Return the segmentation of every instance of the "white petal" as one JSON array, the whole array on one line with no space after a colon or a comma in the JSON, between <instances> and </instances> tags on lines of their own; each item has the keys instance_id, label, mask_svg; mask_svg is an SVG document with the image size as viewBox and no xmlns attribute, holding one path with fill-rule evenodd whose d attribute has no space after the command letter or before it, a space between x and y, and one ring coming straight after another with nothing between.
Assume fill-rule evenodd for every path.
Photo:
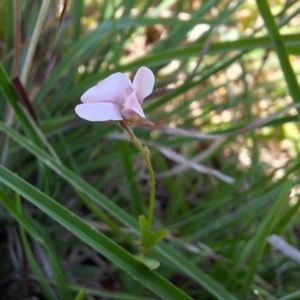
<instances>
[{"instance_id":1,"label":"white petal","mask_svg":"<svg viewBox=\"0 0 300 300\"><path fill-rule=\"evenodd\" d=\"M153 72L148 68L146 67L141 67L137 72L134 78L133 83L133 87L138 95L138 99L141 105L143 102L144 98L151 94L153 90L155 79Z\"/></svg>"},{"instance_id":2,"label":"white petal","mask_svg":"<svg viewBox=\"0 0 300 300\"><path fill-rule=\"evenodd\" d=\"M132 86L130 79L125 75L121 73L116 73L111 75L96 85L89 89L82 95L81 100L82 102L86 103L105 102L109 102L121 104L123 103L125 95L125 91Z\"/></svg>"},{"instance_id":3,"label":"white petal","mask_svg":"<svg viewBox=\"0 0 300 300\"><path fill-rule=\"evenodd\" d=\"M75 107L75 111L79 117L89 121L107 121L111 120L116 121L122 120L123 118L120 111L119 106L113 103L103 102L105 103L90 103L80 104Z\"/></svg>"},{"instance_id":4,"label":"white petal","mask_svg":"<svg viewBox=\"0 0 300 300\"><path fill-rule=\"evenodd\" d=\"M131 118L136 114L137 114L143 118L145 118L145 116L142 108L139 102L136 97L136 93L134 92L133 91L126 99L124 105L124 107L121 112L126 119L130 119Z\"/></svg>"}]
</instances>

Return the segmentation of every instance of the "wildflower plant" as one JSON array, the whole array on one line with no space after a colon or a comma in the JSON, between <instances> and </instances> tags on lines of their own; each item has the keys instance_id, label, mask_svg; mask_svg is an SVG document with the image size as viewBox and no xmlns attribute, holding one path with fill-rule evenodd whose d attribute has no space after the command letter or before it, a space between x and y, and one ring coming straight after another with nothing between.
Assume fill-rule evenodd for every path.
<instances>
[{"instance_id":1,"label":"wildflower plant","mask_svg":"<svg viewBox=\"0 0 300 300\"><path fill-rule=\"evenodd\" d=\"M300 90L299 84L300 46L299 31L300 1L255 0L222 1L85 1L44 1L0 1L0 222L0 256L4 262L0 282L1 298L10 299L17 290L19 298L67 299L190 299L299 299L299 274L294 253L299 247L300 144L299 140ZM143 201L142 182L136 180L132 161L140 150L148 170L149 201ZM109 134L115 124L125 130L134 146L126 142L98 143L104 136L115 140L117 135ZM166 126L155 126L155 135L148 130L140 131L138 135L156 153L150 157L149 151L135 136L135 127L149 126L157 120ZM158 119L148 120L143 108L144 99L152 93L155 73L155 84L159 89L154 100L147 104L147 112ZM114 125L78 126L78 118L73 109L80 96L82 101L75 109L80 118L93 122L108 122ZM127 208L120 204L125 199L132 199ZM148 258L157 259L163 265L157 270L153 270L158 263ZM171 230L166 243L163 239L168 233L160 228ZM137 235L139 239L139 253L135 250ZM127 73L137 70L131 81ZM111 162L121 167L109 169Z\"/></svg>"},{"instance_id":2,"label":"wildflower plant","mask_svg":"<svg viewBox=\"0 0 300 300\"><path fill-rule=\"evenodd\" d=\"M150 261L143 256L169 233L167 230L159 230L153 233L151 231L153 220L155 201L155 181L153 168L150 160L148 148L143 146L135 136L131 128L138 125L153 125L150 121L146 119L142 106L145 98L152 93L155 79L152 71L146 67L141 67L137 72L132 82L125 74L119 73L113 74L89 89L82 95L81 100L83 104L76 105L75 110L79 117L92 122L115 121L128 133L130 139L141 153L145 161L148 170L150 183L150 190L148 218L144 215L139 215L140 235L140 257L143 262L147 263Z\"/></svg>"}]
</instances>

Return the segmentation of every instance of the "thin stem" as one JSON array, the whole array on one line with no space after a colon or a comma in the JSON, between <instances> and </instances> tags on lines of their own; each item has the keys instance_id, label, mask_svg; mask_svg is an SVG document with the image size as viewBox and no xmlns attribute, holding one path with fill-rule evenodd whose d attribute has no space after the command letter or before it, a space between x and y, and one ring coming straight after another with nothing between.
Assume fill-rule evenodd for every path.
<instances>
[{"instance_id":1,"label":"thin stem","mask_svg":"<svg viewBox=\"0 0 300 300\"><path fill-rule=\"evenodd\" d=\"M149 175L150 183L150 190L149 205L149 209L148 222L151 228L154 213L155 197L155 190L156 192L155 183L155 178L153 168L150 160L148 148L143 146L136 137L133 132L128 126L125 122L121 121L120 124L122 128L126 130L130 137L130 139L135 145L136 146L143 156L144 160L145 160Z\"/></svg>"},{"instance_id":2,"label":"thin stem","mask_svg":"<svg viewBox=\"0 0 300 300\"><path fill-rule=\"evenodd\" d=\"M267 0L256 0L257 6L264 21L266 27L269 33L269 36L274 49L278 57L281 67L283 73L291 96L295 104L299 103L299 99L300 89L296 75L289 59L289 54L287 50L282 36L279 31L278 27L273 16L271 12L270 5ZM297 109L298 113L298 121L300 118L300 109Z\"/></svg>"},{"instance_id":3,"label":"thin stem","mask_svg":"<svg viewBox=\"0 0 300 300\"><path fill-rule=\"evenodd\" d=\"M21 70L21 75L20 79L24 86L26 86L27 81L29 72L36 47L41 31L43 22L44 22L50 2L50 0L43 0L38 17L31 39L26 55L25 60L22 71Z\"/></svg>"}]
</instances>

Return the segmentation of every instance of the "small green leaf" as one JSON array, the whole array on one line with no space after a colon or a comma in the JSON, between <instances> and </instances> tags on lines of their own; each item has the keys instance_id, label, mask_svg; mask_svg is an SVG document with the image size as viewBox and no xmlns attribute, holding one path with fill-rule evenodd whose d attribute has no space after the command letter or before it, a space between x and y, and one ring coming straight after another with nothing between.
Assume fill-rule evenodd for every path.
<instances>
[{"instance_id":1,"label":"small green leaf","mask_svg":"<svg viewBox=\"0 0 300 300\"><path fill-rule=\"evenodd\" d=\"M163 229L158 231L154 233L151 233L151 227L148 221L144 215L140 215L142 216L139 216L140 236L140 243L141 253L142 255L146 253L150 250L157 244L165 237L169 234L169 231Z\"/></svg>"},{"instance_id":2,"label":"small green leaf","mask_svg":"<svg viewBox=\"0 0 300 300\"><path fill-rule=\"evenodd\" d=\"M148 222L145 216L144 215L140 215L139 217L139 221L141 233L148 232L150 231L150 227Z\"/></svg>"},{"instance_id":3,"label":"small green leaf","mask_svg":"<svg viewBox=\"0 0 300 300\"><path fill-rule=\"evenodd\" d=\"M150 270L154 270L158 268L160 266L160 262L151 258L143 256L136 256L136 257L139 261L143 263L148 267L149 267Z\"/></svg>"},{"instance_id":4,"label":"small green leaf","mask_svg":"<svg viewBox=\"0 0 300 300\"><path fill-rule=\"evenodd\" d=\"M169 234L169 231L167 230L162 229L150 235L149 239L147 241L147 247L148 251L161 241L164 238Z\"/></svg>"},{"instance_id":5,"label":"small green leaf","mask_svg":"<svg viewBox=\"0 0 300 300\"><path fill-rule=\"evenodd\" d=\"M74 300L84 300L86 295L86 291L85 288L82 288L82 290L81 288L75 297Z\"/></svg>"}]
</instances>

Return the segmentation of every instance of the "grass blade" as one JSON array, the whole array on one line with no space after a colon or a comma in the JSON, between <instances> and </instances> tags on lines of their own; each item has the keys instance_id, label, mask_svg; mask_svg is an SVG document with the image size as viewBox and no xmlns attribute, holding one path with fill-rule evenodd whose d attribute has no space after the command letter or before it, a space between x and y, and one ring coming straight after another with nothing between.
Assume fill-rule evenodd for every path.
<instances>
[{"instance_id":1,"label":"grass blade","mask_svg":"<svg viewBox=\"0 0 300 300\"><path fill-rule=\"evenodd\" d=\"M59 223L90 246L103 255L130 275L150 289L155 293L165 299L176 299L180 300L187 299L191 299L189 296L156 273L150 270L136 259L130 253L126 251L104 235L90 226L80 218L75 215L52 199L17 176L2 166L0 166L0 178L2 182L17 192L25 198Z\"/></svg>"},{"instance_id":2,"label":"grass blade","mask_svg":"<svg viewBox=\"0 0 300 300\"><path fill-rule=\"evenodd\" d=\"M292 98L295 104L299 102L300 88L295 74L292 67L289 59L287 50L282 37L279 32L278 28L272 15L269 4L268 4L267 0L257 0L256 2L259 10L264 20L266 27L268 30L272 45L277 55L280 62L281 67ZM300 117L300 110L298 107L298 120Z\"/></svg>"},{"instance_id":3,"label":"grass blade","mask_svg":"<svg viewBox=\"0 0 300 300\"><path fill-rule=\"evenodd\" d=\"M23 147L36 156L40 160L75 187L75 189L86 195L92 200L99 204L114 216L121 222L132 229L137 233L138 231L138 222L124 211L87 183L67 168L57 161L44 151L10 128L7 127L0 121L0 130L2 130ZM163 256L175 266L200 284L212 294L216 296L219 299L235 299L227 291L212 278L199 269L190 261L174 249L162 243L155 248L163 255Z\"/></svg>"}]
</instances>

